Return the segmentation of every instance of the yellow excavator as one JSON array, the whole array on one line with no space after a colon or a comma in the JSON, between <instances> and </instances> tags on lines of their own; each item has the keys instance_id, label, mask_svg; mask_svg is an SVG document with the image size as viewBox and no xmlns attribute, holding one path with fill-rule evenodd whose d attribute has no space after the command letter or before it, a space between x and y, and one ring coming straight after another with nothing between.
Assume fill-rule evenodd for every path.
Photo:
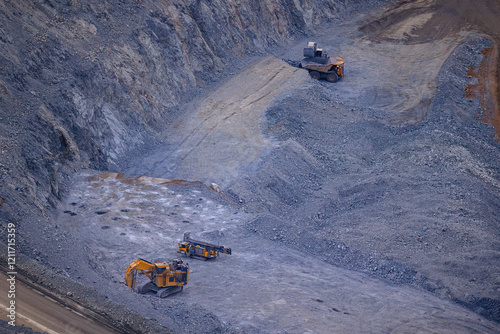
<instances>
[{"instance_id":1,"label":"yellow excavator","mask_svg":"<svg viewBox=\"0 0 500 334\"><path fill-rule=\"evenodd\" d=\"M178 243L178 248L177 252L193 258L204 260L212 259L218 257L222 253L231 255L231 248L229 248L201 241L198 241L191 238L191 233L187 232L184 234L183 241Z\"/></svg>"},{"instance_id":2,"label":"yellow excavator","mask_svg":"<svg viewBox=\"0 0 500 334\"><path fill-rule=\"evenodd\" d=\"M188 284L189 270L188 264L176 259L169 262L161 262L153 263L139 258L131 263L125 272L125 281L119 282L126 285L136 292L143 294L150 292L154 292L158 297L163 298L182 291L184 285ZM149 282L136 288L137 274L146 276L149 278Z\"/></svg>"}]
</instances>

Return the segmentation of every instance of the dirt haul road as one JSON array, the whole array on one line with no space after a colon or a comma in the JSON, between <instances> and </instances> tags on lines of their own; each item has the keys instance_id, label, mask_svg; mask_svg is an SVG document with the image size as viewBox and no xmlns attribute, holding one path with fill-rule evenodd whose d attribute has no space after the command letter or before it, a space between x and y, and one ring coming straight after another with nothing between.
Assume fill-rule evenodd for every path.
<instances>
[{"instance_id":1,"label":"dirt haul road","mask_svg":"<svg viewBox=\"0 0 500 334\"><path fill-rule=\"evenodd\" d=\"M225 187L229 182L238 178L241 167L256 163L266 148L272 147L271 141L262 134L266 108L280 95L304 84L307 79L307 72L288 66L284 61L271 56L258 60L241 73L222 84L206 97L185 106L182 119L178 120L173 127L174 131L168 129L166 141L170 144L169 150L161 150L147 157L148 175L153 175L206 182L213 182ZM145 172L141 163L138 167L132 166L128 173L140 175Z\"/></svg>"},{"instance_id":2,"label":"dirt haul road","mask_svg":"<svg viewBox=\"0 0 500 334\"><path fill-rule=\"evenodd\" d=\"M45 295L39 291L34 290L19 280L20 276L17 276L15 286L15 298L11 299L3 292L0 296L0 305L4 311L10 306L11 300L15 300L14 319L6 318L6 312L2 313L1 317L3 320L10 321L14 320L15 326L19 326L23 325L40 332L51 334L65 333L84 334L92 334L97 333L108 334L119 333L119 330L113 330L96 322L73 310L65 306L61 303ZM2 292L9 291L8 277L0 272L0 287Z\"/></svg>"},{"instance_id":3,"label":"dirt haul road","mask_svg":"<svg viewBox=\"0 0 500 334\"><path fill-rule=\"evenodd\" d=\"M166 144L134 162L125 174L157 177L128 178L118 174L86 172L76 176L58 223L86 243L86 254L96 275L79 274L79 280L132 309L161 322L182 303L212 311L220 320L248 333L412 332L445 333L495 333L499 331L498 247L499 169L499 148L491 128L477 121L481 101L470 102L464 95L465 84L476 82L466 74L468 66L479 66L483 58L481 51L492 44L472 29L453 28L430 38L443 13L429 1L402 2L385 12L371 13L308 39L319 41L332 54L346 58L346 78L334 84L310 80L305 71L288 66L278 58L298 59L306 40L300 41L285 52L256 60L254 64L180 111L178 118L166 132ZM211 262L191 261L191 281L183 292L166 300L138 295L118 284L127 265L137 257L153 260L176 257L176 244L187 230L198 238L232 247L233 254ZM222 193L203 185L213 182L221 185ZM186 182L166 179L186 179L204 182ZM447 17L446 23L461 22Z\"/></svg>"},{"instance_id":4,"label":"dirt haul road","mask_svg":"<svg viewBox=\"0 0 500 334\"><path fill-rule=\"evenodd\" d=\"M216 192L200 184L144 177L133 179L114 173L95 174L82 174L77 181L65 211L69 213L61 223L72 228L74 234L85 236L91 257L101 275L107 275L108 281L99 283L99 290L115 300L126 302L128 307L161 321L178 302L200 305L224 321L248 333L320 333L341 332L365 333L422 331L428 333L494 333L499 327L474 313L417 289L389 285L364 274L344 269L325 263L322 258L308 256L304 253L258 237L244 228L244 223L253 217L239 207L228 203ZM136 294L128 288L117 284L123 277L124 270L135 257L157 261L178 257L190 263L190 280L182 293L164 299ZM195 237L231 247L233 255L223 255L215 261L198 261L176 255L177 244L187 230L196 232Z\"/></svg>"}]
</instances>

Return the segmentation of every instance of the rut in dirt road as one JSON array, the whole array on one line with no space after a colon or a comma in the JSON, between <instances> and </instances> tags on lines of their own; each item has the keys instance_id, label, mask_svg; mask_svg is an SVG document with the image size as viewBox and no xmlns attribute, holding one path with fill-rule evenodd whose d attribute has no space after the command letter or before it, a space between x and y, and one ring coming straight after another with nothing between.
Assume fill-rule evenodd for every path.
<instances>
[{"instance_id":1,"label":"rut in dirt road","mask_svg":"<svg viewBox=\"0 0 500 334\"><path fill-rule=\"evenodd\" d=\"M130 174L146 173L150 176L194 180L210 183L214 182L224 187L230 182L238 178L240 168L257 161L264 150L274 145L262 134L265 120L265 109L283 94L303 85L308 78L306 71L288 66L285 62L271 56L259 60L241 73L231 78L204 98L188 105L185 119L177 123L168 130L167 139L170 146L168 150L159 150L148 156L137 166L131 167Z\"/></svg>"}]
</instances>

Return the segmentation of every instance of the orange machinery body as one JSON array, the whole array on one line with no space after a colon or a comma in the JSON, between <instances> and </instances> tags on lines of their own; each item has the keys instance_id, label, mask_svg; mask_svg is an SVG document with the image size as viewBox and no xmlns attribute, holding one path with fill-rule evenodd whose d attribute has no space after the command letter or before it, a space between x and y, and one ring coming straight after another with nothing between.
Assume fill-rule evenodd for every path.
<instances>
[{"instance_id":1,"label":"orange machinery body","mask_svg":"<svg viewBox=\"0 0 500 334\"><path fill-rule=\"evenodd\" d=\"M178 243L178 253L184 254L187 256L204 260L213 259L219 257L220 253L231 254L231 249L223 246L212 244L206 242L194 240L190 237L190 233L184 233L184 240Z\"/></svg>"},{"instance_id":2,"label":"orange machinery body","mask_svg":"<svg viewBox=\"0 0 500 334\"><path fill-rule=\"evenodd\" d=\"M150 291L156 292L162 298L174 293L182 291L183 286L188 284L189 276L189 267L181 260L174 260L170 262L160 262L154 263L141 259L137 259L131 263L125 272L125 281L122 283L128 286L133 290L139 293L144 294ZM136 288L137 274L146 276L149 278L149 282L143 286Z\"/></svg>"},{"instance_id":3,"label":"orange machinery body","mask_svg":"<svg viewBox=\"0 0 500 334\"><path fill-rule=\"evenodd\" d=\"M304 48L304 57L300 63L299 67L307 69L312 78L317 79L325 78L327 81L334 82L344 77L344 59L341 57L331 57L327 55L326 51L317 47L317 42L309 42L306 48Z\"/></svg>"}]
</instances>

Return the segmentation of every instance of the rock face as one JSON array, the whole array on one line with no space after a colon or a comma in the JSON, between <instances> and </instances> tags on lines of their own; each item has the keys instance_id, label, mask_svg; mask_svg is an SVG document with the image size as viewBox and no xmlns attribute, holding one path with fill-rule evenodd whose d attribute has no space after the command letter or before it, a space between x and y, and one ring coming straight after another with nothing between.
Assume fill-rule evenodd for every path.
<instances>
[{"instance_id":1,"label":"rock face","mask_svg":"<svg viewBox=\"0 0 500 334\"><path fill-rule=\"evenodd\" d=\"M152 227L171 214L172 234L149 255L163 252L163 244L175 244L172 233L194 222L223 225L219 221L237 225L238 211L221 212L219 217L198 216L204 202L210 214L228 203L245 211L245 226L237 226L232 240L249 237L293 249L316 259L317 267L330 266L358 270L398 285L415 285L498 322L500 300L494 268L498 268L498 227L500 150L486 125L475 121L481 103L464 100L465 84L477 85L465 75L482 64L483 52L492 43L462 31L462 24L454 25L434 14L434 2L399 2L388 17L350 25L343 15L362 7L364 12L390 1L304 0L168 0L80 1L76 0L0 1L0 239L6 238L4 221L16 223L16 248L58 276L78 280L147 317L163 320L162 325L184 332L230 333L230 329L208 310L186 312L192 304L137 304L134 296L121 294L115 289L130 250L149 243L152 233L147 224L139 229L134 222L148 218ZM310 80L305 71L286 66L279 58L293 59L302 51L302 42L288 45L290 39L321 34L326 50L348 54L350 75L336 85ZM191 192L185 208L164 202L181 194L168 189L161 193L148 183L149 198L141 187L133 190L127 182L116 181L117 188L89 182L83 168L131 174L202 181L212 187ZM89 196L66 196L71 175L73 189L83 184ZM114 205L126 194L136 211ZM461 30L461 38L448 36L446 26ZM229 149L250 142L238 155ZM220 319L232 319L234 315L226 312ZM263 50L277 56L265 59ZM60 291L75 292L69 284ZM159 223L157 236L166 228ZM111 276L106 261L115 268ZM436 40L435 30L444 34ZM148 161L145 150L154 156Z\"/></svg>"},{"instance_id":2,"label":"rock face","mask_svg":"<svg viewBox=\"0 0 500 334\"><path fill-rule=\"evenodd\" d=\"M244 1L119 1L47 1L3 1L0 5L0 127L0 173L2 177L0 200L3 214L17 216L28 209L17 207L25 202L35 214L49 216L48 210L59 197L68 167L89 166L100 169L113 169L133 150L153 144L176 109L194 87L202 89L250 54L285 43L290 37L310 32L320 24L336 18L344 3L336 0L320 1L286 0Z\"/></svg>"},{"instance_id":3,"label":"rock face","mask_svg":"<svg viewBox=\"0 0 500 334\"><path fill-rule=\"evenodd\" d=\"M50 254L60 252L62 246L74 249L78 241L61 232L54 219L57 213L54 209L67 188L69 175L79 168L119 171L121 165L136 152L156 144L167 124L173 120L178 106L230 72L249 56L286 43L290 38L310 33L322 24L337 19L347 6L347 1L331 0L267 0L263 1L181 0L166 1L140 0L108 1L48 0L44 1L6 0L0 2L0 219L0 238L5 241L4 222L16 223L16 249L46 265ZM76 263L82 268L89 264L66 253L65 261ZM349 5L360 5L364 1L349 1ZM42 240L43 246L35 245L34 240Z\"/></svg>"}]
</instances>

